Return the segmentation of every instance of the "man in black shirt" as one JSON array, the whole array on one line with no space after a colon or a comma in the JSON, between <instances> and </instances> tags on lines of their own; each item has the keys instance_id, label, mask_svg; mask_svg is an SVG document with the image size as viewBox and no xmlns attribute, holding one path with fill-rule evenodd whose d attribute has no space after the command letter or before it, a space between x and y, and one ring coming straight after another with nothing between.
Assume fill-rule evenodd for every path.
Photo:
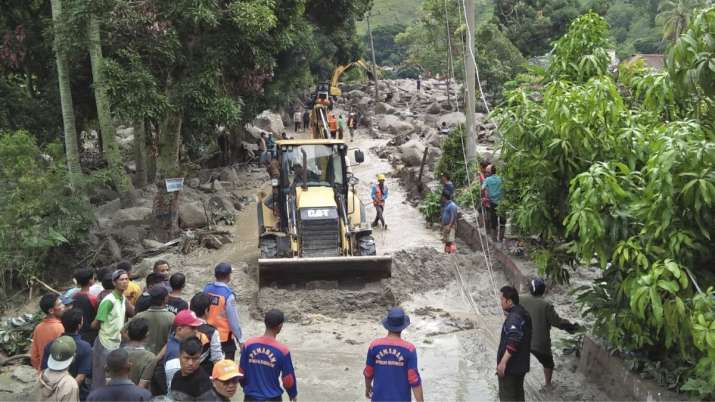
<instances>
[{"instance_id":1,"label":"man in black shirt","mask_svg":"<svg viewBox=\"0 0 715 402\"><path fill-rule=\"evenodd\" d=\"M497 357L497 368L499 397L500 401L524 401L524 378L530 367L530 350L532 330L531 318L528 313L519 303L519 296L517 290L510 286L504 286L501 290L501 295L500 299L502 308L507 316L503 325Z\"/></svg>"},{"instance_id":2,"label":"man in black shirt","mask_svg":"<svg viewBox=\"0 0 715 402\"><path fill-rule=\"evenodd\" d=\"M135 313L137 314L146 310L151 306L151 297L148 290L157 285L159 285L165 280L161 274L153 273L149 273L145 279L146 283L146 287L142 293L137 300L135 307Z\"/></svg>"},{"instance_id":3,"label":"man in black shirt","mask_svg":"<svg viewBox=\"0 0 715 402\"><path fill-rule=\"evenodd\" d=\"M184 273L174 273L170 278L169 282L171 287L171 291L169 294L169 298L167 303L167 307L169 311L176 315L180 311L188 309L189 307L188 303L182 298L181 299L181 294L185 286L186 279Z\"/></svg>"},{"instance_id":4,"label":"man in black shirt","mask_svg":"<svg viewBox=\"0 0 715 402\"><path fill-rule=\"evenodd\" d=\"M203 395L211 391L211 382L210 378L206 372L200 368L202 345L198 338L194 337L189 337L182 342L180 346L180 355L179 359L180 367L180 371L176 372L171 382L171 389L169 393L170 397L175 401L195 401Z\"/></svg>"}]
</instances>

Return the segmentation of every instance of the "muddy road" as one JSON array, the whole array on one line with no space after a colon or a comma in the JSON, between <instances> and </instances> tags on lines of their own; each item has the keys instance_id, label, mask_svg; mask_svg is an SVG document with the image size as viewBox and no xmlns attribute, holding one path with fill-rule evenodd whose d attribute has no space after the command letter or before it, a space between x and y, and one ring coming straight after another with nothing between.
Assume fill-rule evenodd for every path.
<instances>
[{"instance_id":1,"label":"muddy road","mask_svg":"<svg viewBox=\"0 0 715 402\"><path fill-rule=\"evenodd\" d=\"M216 251L200 249L189 255L178 257L175 268L187 274L187 298L212 278L212 267L221 260L234 264L233 285L238 294L242 325L246 336L260 335L263 331L262 312L274 307L284 310L288 319L279 338L291 348L298 381L299 399L306 401L365 401L363 371L367 346L373 338L385 335L379 322L389 307L401 304L412 318L412 323L403 336L417 347L426 400L497 400L495 369L499 331L503 319L495 290L508 282L497 266L491 277L481 253L474 253L461 243L457 256L443 255L438 231L428 227L417 209L406 201L406 196L389 163L367 150L382 145L387 140L371 139L361 130L353 145L365 151L366 161L352 170L359 179L358 190L363 201L369 200L370 185L378 173L385 173L390 192L384 212L388 230L375 230L378 254L390 254L394 257L392 278L372 283L353 283L347 286L334 282L318 281L291 288L258 288L256 282L258 252L255 203L242 210L235 226L224 227L234 234L234 243ZM555 378L556 390L546 393L540 391L543 375L535 360L527 381L527 399L532 400L602 400L606 397L572 371L575 361L567 357L557 357L559 366ZM265 178L263 170L245 168L241 173L241 194L252 196ZM374 209L368 205L368 213L374 216ZM458 281L457 268L463 280Z\"/></svg>"}]
</instances>

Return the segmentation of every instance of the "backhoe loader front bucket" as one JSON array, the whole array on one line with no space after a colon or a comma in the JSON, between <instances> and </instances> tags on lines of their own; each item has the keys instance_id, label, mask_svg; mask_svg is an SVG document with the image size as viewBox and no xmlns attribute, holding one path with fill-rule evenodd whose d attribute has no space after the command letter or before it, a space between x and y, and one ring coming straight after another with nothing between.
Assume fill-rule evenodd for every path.
<instances>
[{"instance_id":1,"label":"backhoe loader front bucket","mask_svg":"<svg viewBox=\"0 0 715 402\"><path fill-rule=\"evenodd\" d=\"M259 259L259 283L261 287L276 283L280 284L312 281L317 280L336 280L353 279L357 277L372 280L377 280L391 277L392 256L342 256L340 257L266 258Z\"/></svg>"}]
</instances>

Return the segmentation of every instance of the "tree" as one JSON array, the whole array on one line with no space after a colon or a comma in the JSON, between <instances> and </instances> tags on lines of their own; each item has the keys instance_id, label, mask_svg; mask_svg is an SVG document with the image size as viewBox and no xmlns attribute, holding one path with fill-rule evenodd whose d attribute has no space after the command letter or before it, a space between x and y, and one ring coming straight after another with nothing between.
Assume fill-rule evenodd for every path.
<instances>
[{"instance_id":1,"label":"tree","mask_svg":"<svg viewBox=\"0 0 715 402\"><path fill-rule=\"evenodd\" d=\"M665 0L658 8L659 13L657 16L658 21L663 25L663 39L672 43L684 33L688 26L694 10L702 5L702 0Z\"/></svg>"},{"instance_id":2,"label":"tree","mask_svg":"<svg viewBox=\"0 0 715 402\"><path fill-rule=\"evenodd\" d=\"M494 21L524 56L541 56L550 50L552 41L563 34L571 22L578 14L577 2L573 0L495 0Z\"/></svg>"},{"instance_id":3,"label":"tree","mask_svg":"<svg viewBox=\"0 0 715 402\"><path fill-rule=\"evenodd\" d=\"M64 138L66 157L70 180L76 180L77 176L81 173L79 158L79 153L75 123L74 109L70 84L69 68L66 55L60 38L61 32L60 26L62 23L62 0L51 0L52 16L55 40L54 41L54 47L56 62L64 131Z\"/></svg>"},{"instance_id":4,"label":"tree","mask_svg":"<svg viewBox=\"0 0 715 402\"><path fill-rule=\"evenodd\" d=\"M104 156L108 164L113 183L119 193L122 206L126 208L134 204L133 185L125 173L123 163L115 137L116 131L111 113L105 77L105 70L102 48L99 17L96 10L90 8L87 24L87 37L92 73L95 98L100 129Z\"/></svg>"}]
</instances>

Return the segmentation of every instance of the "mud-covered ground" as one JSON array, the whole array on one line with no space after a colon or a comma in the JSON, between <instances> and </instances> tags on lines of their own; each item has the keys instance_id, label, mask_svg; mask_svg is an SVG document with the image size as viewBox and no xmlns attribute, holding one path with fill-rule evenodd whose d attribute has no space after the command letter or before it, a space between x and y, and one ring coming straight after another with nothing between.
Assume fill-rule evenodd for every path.
<instances>
[{"instance_id":1,"label":"mud-covered ground","mask_svg":"<svg viewBox=\"0 0 715 402\"><path fill-rule=\"evenodd\" d=\"M503 318L495 290L508 282L497 265L490 275L482 254L473 252L461 243L456 257L443 254L437 230L427 227L418 210L410 205L389 163L368 151L365 163L352 169L361 182L357 187L364 202L369 199L369 187L377 173L386 173L390 193L385 211L388 230L376 229L375 236L379 254L393 255L393 276L388 279L367 283L311 282L294 287L269 287L259 290L256 281L258 251L256 237L255 204L242 211L235 226L228 228L235 234L234 245L215 251L199 250L176 261L175 269L186 272L192 287L185 293L190 294L211 279L213 265L220 261L230 261L237 269L232 282L239 296L242 324L248 337L262 333L261 312L271 308L280 308L286 312L288 320L280 337L291 349L297 372L300 400L364 401L364 386L362 374L367 346L372 339L385 334L380 322L388 308L398 304L404 307L412 319L412 324L404 333L405 338L417 346L426 400L449 401L497 400L495 368L499 332ZM606 395L575 372L576 361L571 356L563 356L555 349L557 364L554 391L542 392L543 376L537 362L533 360L532 371L527 377L527 400L606 400ZM365 150L381 145L385 140L371 139L362 129L353 145ZM261 181L261 172L252 172L243 182L242 191L250 195Z\"/></svg>"}]
</instances>

